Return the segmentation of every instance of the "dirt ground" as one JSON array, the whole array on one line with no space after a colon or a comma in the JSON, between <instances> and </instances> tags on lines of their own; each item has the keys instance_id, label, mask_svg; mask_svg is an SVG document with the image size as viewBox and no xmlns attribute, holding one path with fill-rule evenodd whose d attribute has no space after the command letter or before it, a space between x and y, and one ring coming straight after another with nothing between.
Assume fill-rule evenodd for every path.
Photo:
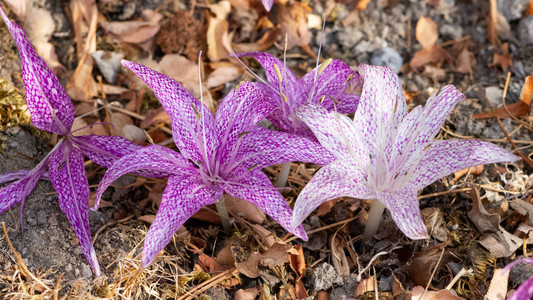
<instances>
[{"instance_id":1,"label":"dirt ground","mask_svg":"<svg viewBox=\"0 0 533 300\"><path fill-rule=\"evenodd\" d=\"M4 234L0 234L0 298L25 299L37 294L49 300L58 295L67 299L171 299L189 295L199 299L300 299L302 286L312 299L373 299L377 292L381 299L412 299L416 287L430 285L429 291L442 291L457 276L452 292L464 299L482 299L489 291L495 270L520 257L531 253L533 238L531 218L533 176L527 162L520 161L515 163L486 165L479 173L471 170L462 176L449 175L420 191L420 205L431 232L431 240L412 242L401 233L387 213L377 236L365 245L360 241L370 202L351 199L330 202L318 214L312 214L303 224L311 234L308 242L288 239L291 246L301 244L304 267L303 274L293 269L299 264L288 260L274 267L258 266L260 276L248 277L236 265L246 262L252 252L269 250L251 221L235 220L235 233L226 235L208 208L187 222L148 270L140 271L140 254L151 216L155 215L164 180L143 180L133 176L122 177L105 192L102 208L89 214L94 245L104 276L95 280L69 223L59 207L54 189L48 181L42 179L24 203L22 215L18 204L0 216L0 222L5 222L10 241L34 276L25 275ZM262 19L281 26L296 26L280 17L289 6L294 20L306 15L305 32L297 41L303 44L287 50L287 64L300 76L315 66L313 55L322 43L321 57L341 59L356 71L360 63L387 65L398 72L411 107L425 103L426 99L446 84L455 84L468 98L456 106L437 138L477 138L491 141L510 151L514 148L506 137L506 132L526 158L533 154L532 115L529 111L519 117L502 119L500 125L495 117L476 119L472 116L501 107L504 90L506 105L518 104L527 75L533 75L533 0L494 1L501 15L495 42L490 41L490 0L370 0L365 10L357 10L357 1L341 0L301 1L277 1L270 13L266 13L258 1L238 0L231 4L251 2L249 10L233 9L224 17L233 42L243 48L245 43L260 45L268 26L257 29ZM179 53L189 60L178 68L193 68L199 52L213 46L208 27L219 11L209 8L215 1L110 1L98 1L98 13L109 22L139 21L145 9L154 9L162 15L152 47L143 52L141 42L115 37L99 22L95 48L123 54L129 60L157 64L167 53ZM12 125L0 120L0 174L35 167L51 148L50 136L37 133L27 121ZM63 68L57 73L66 86L78 64L76 33L68 13L69 1L26 1L49 12L56 27L49 38ZM23 93L19 58L4 24L0 28L0 78ZM138 115L147 116L159 107L150 90L140 91L129 73L120 69L117 82L111 85L135 91L142 103L136 110ZM417 29L417 22L426 16L438 26L436 43L430 47L440 47L426 64L412 59L425 49L417 38L428 28ZM290 191L283 192L291 205L317 166L293 163L289 180ZM477 202L491 214L497 214L501 218L497 232L482 232L471 219ZM230 90L242 79L254 78L245 72L233 80L210 88L210 96L215 106L223 94ZM533 275L533 266L520 265L509 274L509 291ZM92 196L106 169L89 162L87 171ZM279 34L265 51L283 58L283 36ZM287 233L269 218L261 227L275 233L280 240ZM171 137L154 123L146 128L161 143ZM108 95L108 102L128 103L132 95ZM215 62L211 55L204 72L214 72L226 59ZM89 74L95 84L106 73L95 66ZM198 87L193 76L183 75L182 85ZM274 181L277 177L279 166L264 170ZM256 62L245 60L263 78L264 73ZM321 15L328 12L321 44ZM236 266L223 263L228 251ZM132 118L131 124L141 127L141 119ZM101 113L92 116L89 123L103 118ZM76 101L76 109L82 111L83 101ZM478 189L481 195L477 201L472 189ZM147 21L145 29L154 24Z\"/></svg>"}]
</instances>

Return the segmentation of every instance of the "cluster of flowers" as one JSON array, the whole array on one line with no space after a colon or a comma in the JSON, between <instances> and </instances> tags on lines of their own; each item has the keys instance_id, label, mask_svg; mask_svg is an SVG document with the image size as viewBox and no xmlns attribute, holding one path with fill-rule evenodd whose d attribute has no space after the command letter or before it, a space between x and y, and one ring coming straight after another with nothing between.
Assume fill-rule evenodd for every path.
<instances>
[{"instance_id":1,"label":"cluster of flowers","mask_svg":"<svg viewBox=\"0 0 533 300\"><path fill-rule=\"evenodd\" d=\"M1 14L19 49L28 107L34 126L63 137L36 168L0 175L0 184L15 181L0 190L0 213L28 197L39 178L48 178L58 193L59 203L75 231L83 253L96 275L101 275L92 243L88 218L89 188L84 167L83 155L108 169L96 191L95 210L104 191L114 180L127 173L169 179L158 213L147 234L143 250L142 265L146 268L165 246L179 227L202 207L217 202L224 193L253 203L295 236L308 240L301 222L324 201L345 196L366 199L376 199L388 209L397 225L410 239L428 238L416 196L419 189L452 172L481 164L505 161L516 161L518 157L492 144L476 140L433 140L454 105L465 98L455 87L448 85L429 99L426 105L417 107L408 113L403 91L398 76L386 67L363 65L359 67L359 76L340 60L327 60L299 80L281 61L266 53L245 53L237 56L251 56L261 63L266 72L267 82L242 82L222 100L215 115L172 78L144 66L124 60L122 64L149 85L170 117L174 140L179 152L157 145L142 147L120 137L110 136L78 136L73 134L74 107L57 78L35 51L21 28L9 20L0 7ZM323 166L300 194L293 212L281 194L262 171L263 167L292 161L310 162ZM271 130L255 125L265 117L280 130ZM346 113L355 113L353 120L347 117Z\"/></svg>"}]
</instances>

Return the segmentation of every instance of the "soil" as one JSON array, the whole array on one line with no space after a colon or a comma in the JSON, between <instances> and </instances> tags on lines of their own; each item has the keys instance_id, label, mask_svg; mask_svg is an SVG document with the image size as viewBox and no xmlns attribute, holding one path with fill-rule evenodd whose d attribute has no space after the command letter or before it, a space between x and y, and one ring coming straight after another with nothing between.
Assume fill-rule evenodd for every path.
<instances>
[{"instance_id":1,"label":"soil","mask_svg":"<svg viewBox=\"0 0 533 300\"><path fill-rule=\"evenodd\" d=\"M470 36L466 41L453 42L445 48L455 55L463 45L475 54L472 75L447 70L444 77L435 80L423 73L403 72L399 75L406 92L413 92L415 96L410 106L424 103L427 98L445 84L454 84L469 98L456 106L438 138L454 138L464 136L495 140L507 150L512 150L495 118L475 120L471 115L495 108L500 104L507 74L498 67L490 66L497 48L487 40L488 1L442 0L438 1L376 0L370 2L365 11L354 12L354 4L349 1L336 1L335 17L331 16L325 24L321 56L342 59L354 69L361 63L371 64L381 60L399 69L421 49L415 38L415 25L420 17L431 17L440 26L437 45ZM334 229L311 234L309 242L302 243L307 264L303 281L305 288L315 295L321 290L328 291L331 299L344 299L353 297L360 280L376 274L379 291L391 296L398 280L406 291L419 284L414 273L421 271L411 268L414 253L438 248L437 244L450 238L446 254L432 282L434 289L443 289L463 267L475 269L474 277L463 279L460 295L465 298L482 298L488 289L494 266L501 267L512 260L513 256L495 260L477 242L484 237L471 222L467 214L472 208L472 201L467 191L425 198L419 203L422 209L438 208L445 240L432 239L431 243L411 241L404 237L387 214L375 239L364 245L360 242L349 242L359 259L356 263L351 256L350 275L340 275L332 257L331 244L338 232ZM0 216L0 222L5 222L14 248L22 255L25 265L36 274L47 272L42 278L55 279L63 273L61 296L76 290L77 295L97 294L114 298L118 295L97 290L92 273L82 254L70 224L58 205L55 191L49 182L41 180L24 203L22 215L19 204ZM95 248L106 280L123 284L130 271L138 267L143 238L149 225L135 217L156 213L151 207L142 206L149 192L143 188L131 188L137 178L126 175L109 188L104 197L111 205L89 214ZM194 265L199 263L199 254L191 245L203 245L204 252L213 257L227 244L237 245L254 244L228 236L207 222L191 220L184 225L192 236L188 243L178 240L170 243L163 258L154 267L147 280L161 276L160 286L152 288L160 294L151 294L145 289L131 289L128 295L135 299L165 298L163 291L173 289L179 275L192 277ZM0 155L0 174L34 167L50 150L48 142L35 137L26 128L15 126L0 133L0 139L6 139L6 148ZM501 42L508 42L514 66L510 68L511 78L506 97L506 104L517 103L526 75L533 74L533 41L528 45L520 38L518 30L522 17L514 18L515 12L502 7L510 25L510 34ZM360 211L369 203L346 199L336 203L328 214L308 218L305 227L310 230L358 216L340 232L345 242L361 233L367 216ZM162 28L156 53L182 51L194 61L198 51L206 48L205 44L197 45L188 40L173 36L168 27L178 23L187 28L206 28L196 19L178 19L176 15L167 11L165 24ZM500 170L505 164L487 165L482 173L452 182L453 175L438 181L420 192L424 195L474 185L501 182ZM72 31L64 14L61 1L43 1L43 6L52 11L57 24L57 32L65 33L52 38L61 61L69 70L73 62L66 59L66 53L73 53ZM19 61L12 51L14 46L5 28L0 25L0 77L23 92ZM278 294L285 284L275 276L273 271L263 268L261 277L254 279L241 276L242 283L229 289L217 286L204 293L213 299L233 299L237 290L262 286L269 282L273 294ZM122 21L138 17L144 8L157 8L158 1L107 1L98 8L109 20ZM288 52L288 65L298 73L303 73L317 62L298 46ZM0 274L13 275L17 268L17 261L4 236L0 234ZM519 267L525 271L511 273L509 289L515 287L533 273L528 265ZM533 141L533 130L523 126L512 135L513 140ZM97 185L104 170L92 164L88 166L89 184ZM393 253L375 262L373 271L360 272L380 250ZM522 161L508 166L509 173L520 171L528 177L532 172ZM310 5L315 15L324 14L329 1L312 1ZM321 38L320 30L312 29L311 49L317 54ZM502 121L505 132L512 132L521 125L511 118ZM293 201L302 185L295 181L290 184L296 188L284 194ZM530 142L518 145L525 156L530 157L533 152ZM0 294L14 289L7 280L0 280ZM271 47L267 51L279 57L283 56L283 50ZM510 232L517 228L517 223L501 223ZM276 225L271 226L280 238L285 233ZM290 174L298 178L300 170L294 167ZM189 5L180 2L177 7L190 9ZM296 274L290 273L290 282L294 283ZM428 5L429 1L439 3L436 7ZM252 69L263 76L255 64ZM268 168L275 174L278 167ZM168 0L161 7L170 7ZM519 196L526 200L528 193ZM277 14L275 5L271 14ZM234 40L245 39L237 35ZM176 40L177 45L168 42Z\"/></svg>"}]
</instances>

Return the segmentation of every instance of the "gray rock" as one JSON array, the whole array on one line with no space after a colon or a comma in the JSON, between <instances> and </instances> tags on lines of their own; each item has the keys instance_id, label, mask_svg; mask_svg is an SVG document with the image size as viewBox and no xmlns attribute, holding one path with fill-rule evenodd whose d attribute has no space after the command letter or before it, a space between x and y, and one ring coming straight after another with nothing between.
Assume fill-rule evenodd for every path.
<instances>
[{"instance_id":1,"label":"gray rock","mask_svg":"<svg viewBox=\"0 0 533 300\"><path fill-rule=\"evenodd\" d=\"M379 291L387 292L392 291L393 280L392 275L388 276L381 276L378 281Z\"/></svg>"},{"instance_id":2,"label":"gray rock","mask_svg":"<svg viewBox=\"0 0 533 300\"><path fill-rule=\"evenodd\" d=\"M337 32L337 38L339 42L339 44L346 48L350 49L354 47L364 38L364 34L363 32L352 27L347 27L349 28L342 29Z\"/></svg>"},{"instance_id":3,"label":"gray rock","mask_svg":"<svg viewBox=\"0 0 533 300\"><path fill-rule=\"evenodd\" d=\"M336 287L332 289L330 299L337 300L342 300L352 298L355 293L358 284L356 278L358 277L355 275L347 275L349 276L344 276L342 277L344 284L343 282L342 286Z\"/></svg>"},{"instance_id":4,"label":"gray rock","mask_svg":"<svg viewBox=\"0 0 533 300\"><path fill-rule=\"evenodd\" d=\"M313 288L316 291L324 290L328 290L334 286L332 285L342 285L344 282L342 277L338 275L334 267L327 263L322 263L313 270L311 278L312 282Z\"/></svg>"},{"instance_id":5,"label":"gray rock","mask_svg":"<svg viewBox=\"0 0 533 300\"><path fill-rule=\"evenodd\" d=\"M451 24L444 24L438 28L441 36L448 37L455 40L456 39L461 38L463 35L463 28L460 26L455 26Z\"/></svg>"},{"instance_id":6,"label":"gray rock","mask_svg":"<svg viewBox=\"0 0 533 300\"><path fill-rule=\"evenodd\" d=\"M528 263L518 263L512 268L509 274L509 281L515 285L516 286L520 285L531 277L533 276L533 265L532 265Z\"/></svg>"},{"instance_id":7,"label":"gray rock","mask_svg":"<svg viewBox=\"0 0 533 300\"><path fill-rule=\"evenodd\" d=\"M118 53L100 50L90 53L95 60L97 64L100 71L104 77L107 82L111 84L115 84L117 79L118 73L121 71L122 67L120 60L124 58L124 53Z\"/></svg>"},{"instance_id":8,"label":"gray rock","mask_svg":"<svg viewBox=\"0 0 533 300\"><path fill-rule=\"evenodd\" d=\"M231 299L231 298L224 288L220 286L217 285L207 290L204 294L204 296L207 296L211 299L215 300L227 300Z\"/></svg>"},{"instance_id":9,"label":"gray rock","mask_svg":"<svg viewBox=\"0 0 533 300\"><path fill-rule=\"evenodd\" d=\"M491 107L497 106L501 104L502 100L503 90L498 87L494 86L489 87L485 88L484 93L482 99L486 100Z\"/></svg>"},{"instance_id":10,"label":"gray rock","mask_svg":"<svg viewBox=\"0 0 533 300\"><path fill-rule=\"evenodd\" d=\"M497 3L498 8L498 12L504 16L509 22L520 19L523 15L527 7L529 0L498 0Z\"/></svg>"},{"instance_id":11,"label":"gray rock","mask_svg":"<svg viewBox=\"0 0 533 300\"><path fill-rule=\"evenodd\" d=\"M371 64L373 65L386 66L392 69L395 73L399 73L400 70L403 64L403 60L399 53L395 50L389 47L385 46L381 48L376 50L372 54Z\"/></svg>"},{"instance_id":12,"label":"gray rock","mask_svg":"<svg viewBox=\"0 0 533 300\"><path fill-rule=\"evenodd\" d=\"M523 45L533 45L533 15L526 18L523 18L520 22L517 30L519 35L520 41Z\"/></svg>"}]
</instances>

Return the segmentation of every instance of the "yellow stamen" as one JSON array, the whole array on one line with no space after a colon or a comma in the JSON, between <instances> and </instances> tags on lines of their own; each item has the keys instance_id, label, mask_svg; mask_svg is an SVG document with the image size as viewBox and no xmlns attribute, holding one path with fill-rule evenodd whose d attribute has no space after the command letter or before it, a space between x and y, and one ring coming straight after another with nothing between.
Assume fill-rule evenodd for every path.
<instances>
[{"instance_id":1,"label":"yellow stamen","mask_svg":"<svg viewBox=\"0 0 533 300\"><path fill-rule=\"evenodd\" d=\"M332 61L334 59L330 58L328 59L323 63L321 65L319 68L318 73L321 74L327 67Z\"/></svg>"},{"instance_id":2,"label":"yellow stamen","mask_svg":"<svg viewBox=\"0 0 533 300\"><path fill-rule=\"evenodd\" d=\"M279 68L276 63L275 65L274 63L274 67L276 74L276 75L280 83L282 82L282 76Z\"/></svg>"},{"instance_id":3,"label":"yellow stamen","mask_svg":"<svg viewBox=\"0 0 533 300\"><path fill-rule=\"evenodd\" d=\"M285 102L289 101L288 100L286 96L283 92L280 92L280 94L282 98L283 101Z\"/></svg>"},{"instance_id":4,"label":"yellow stamen","mask_svg":"<svg viewBox=\"0 0 533 300\"><path fill-rule=\"evenodd\" d=\"M199 120L201 116L197 109L196 108L192 103L191 106L194 111L196 115L196 118Z\"/></svg>"}]
</instances>

